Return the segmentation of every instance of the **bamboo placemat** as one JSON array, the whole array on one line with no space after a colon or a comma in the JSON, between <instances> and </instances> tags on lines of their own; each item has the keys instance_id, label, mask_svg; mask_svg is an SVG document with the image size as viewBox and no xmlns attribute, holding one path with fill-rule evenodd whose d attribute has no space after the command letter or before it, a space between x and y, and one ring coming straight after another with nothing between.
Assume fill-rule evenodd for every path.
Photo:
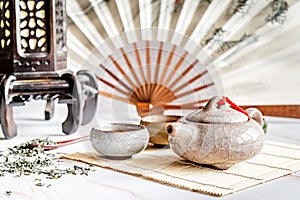
<instances>
[{"instance_id":1,"label":"bamboo placemat","mask_svg":"<svg viewBox=\"0 0 300 200\"><path fill-rule=\"evenodd\" d=\"M145 178L157 182L184 189L190 190L215 196L224 196L244 189L253 186L287 175L300 170L300 146L292 145L270 141L266 141L261 153L249 160L235 165L227 170L217 170L188 162L174 154L171 149L158 149L150 148L139 154L135 155L132 159L119 161L102 158L98 155L89 153L77 153L65 155L62 157L69 159L83 162L125 173Z\"/></svg>"}]
</instances>

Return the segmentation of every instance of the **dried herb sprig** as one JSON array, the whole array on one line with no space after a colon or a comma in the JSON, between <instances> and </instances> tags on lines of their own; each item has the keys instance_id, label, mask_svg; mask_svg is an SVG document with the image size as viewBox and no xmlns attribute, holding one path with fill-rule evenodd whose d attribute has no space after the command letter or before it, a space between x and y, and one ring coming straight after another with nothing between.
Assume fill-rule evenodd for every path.
<instances>
[{"instance_id":1,"label":"dried herb sprig","mask_svg":"<svg viewBox=\"0 0 300 200\"><path fill-rule=\"evenodd\" d=\"M15 177L19 177L23 175L30 175L34 174L44 176L48 179L57 179L67 174L78 175L87 175L91 171L91 164L86 167L82 167L75 165L72 167L60 169L59 164L61 161L55 154L51 153L47 153L39 146L33 148L31 144L51 145L56 143L47 138L45 139L37 138L13 147L7 150L0 153L0 177L5 176L6 173L15 175ZM39 177L35 181L35 185L40 186L40 187L45 185ZM49 187L50 183L46 186Z\"/></svg>"},{"instance_id":2,"label":"dried herb sprig","mask_svg":"<svg viewBox=\"0 0 300 200\"><path fill-rule=\"evenodd\" d=\"M12 154L21 156L26 157L30 157L35 156L40 154L44 154L44 152L40 145L53 145L57 143L53 141L52 141L48 138L43 139L39 138L36 138L21 144L12 148L9 148L9 154ZM36 144L39 146L35 147L32 147L32 144Z\"/></svg>"}]
</instances>

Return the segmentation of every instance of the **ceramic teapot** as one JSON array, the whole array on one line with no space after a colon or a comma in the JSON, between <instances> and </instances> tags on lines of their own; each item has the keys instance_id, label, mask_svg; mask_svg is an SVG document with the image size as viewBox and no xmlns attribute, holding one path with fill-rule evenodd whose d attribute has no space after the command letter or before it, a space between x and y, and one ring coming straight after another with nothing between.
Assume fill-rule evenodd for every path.
<instances>
[{"instance_id":1,"label":"ceramic teapot","mask_svg":"<svg viewBox=\"0 0 300 200\"><path fill-rule=\"evenodd\" d=\"M169 141L171 149L180 156L190 161L201 164L212 166L219 169L226 169L239 162L252 158L260 152L263 146L265 138L265 134L263 130L263 117L261 112L257 109L253 108L249 108L245 111L236 105L230 107L227 102L233 104L227 97L218 97L216 96L211 99L204 108L203 110L193 112L182 118L176 123L174 123L168 127L167 131L169 135Z\"/></svg>"}]
</instances>

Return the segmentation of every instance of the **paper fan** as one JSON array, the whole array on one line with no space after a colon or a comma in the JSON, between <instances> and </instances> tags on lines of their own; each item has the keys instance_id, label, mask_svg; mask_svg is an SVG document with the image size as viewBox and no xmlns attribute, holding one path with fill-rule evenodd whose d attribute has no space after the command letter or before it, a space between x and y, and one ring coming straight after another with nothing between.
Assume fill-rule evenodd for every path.
<instances>
[{"instance_id":1,"label":"paper fan","mask_svg":"<svg viewBox=\"0 0 300 200\"><path fill-rule=\"evenodd\" d=\"M300 22L298 18L298 11L300 7L300 2L295 0L210 0L159 0L155 1L147 0L135 0L81 1L69 0L67 5L70 22L68 34L69 57L70 65L76 68L89 68L98 76L100 89L99 94L116 100L137 106L140 115L148 114L149 108L174 109L193 109L202 106L212 95L219 95L223 92L240 103L248 104L281 103L300 103L300 96L294 93L299 90L300 80L296 78L300 71L298 54L300 50L299 40Z\"/></svg>"}]
</instances>

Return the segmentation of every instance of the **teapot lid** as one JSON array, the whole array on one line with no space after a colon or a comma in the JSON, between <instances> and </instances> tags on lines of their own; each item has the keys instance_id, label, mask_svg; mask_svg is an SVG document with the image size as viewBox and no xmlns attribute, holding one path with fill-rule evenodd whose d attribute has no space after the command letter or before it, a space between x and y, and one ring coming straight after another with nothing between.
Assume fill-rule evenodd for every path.
<instances>
[{"instance_id":1,"label":"teapot lid","mask_svg":"<svg viewBox=\"0 0 300 200\"><path fill-rule=\"evenodd\" d=\"M235 108L230 107L227 102L228 102L232 105L233 103L225 97L222 97L216 96L211 99L203 109L203 110L193 112L188 115L185 119L188 121L196 123L213 123L217 124L222 123L238 123L247 122L250 118L248 114L243 110L237 106L236 105L232 106Z\"/></svg>"}]
</instances>

